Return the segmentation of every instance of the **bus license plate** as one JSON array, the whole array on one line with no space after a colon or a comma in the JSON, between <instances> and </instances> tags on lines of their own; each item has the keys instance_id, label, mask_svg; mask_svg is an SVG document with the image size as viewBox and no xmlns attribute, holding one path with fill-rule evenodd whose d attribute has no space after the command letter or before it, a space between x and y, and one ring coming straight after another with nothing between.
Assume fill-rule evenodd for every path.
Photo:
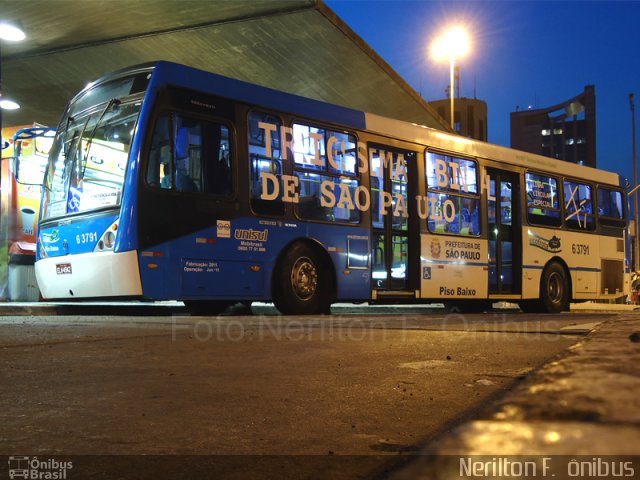
<instances>
[{"instance_id":1,"label":"bus license plate","mask_svg":"<svg viewBox=\"0 0 640 480\"><path fill-rule=\"evenodd\" d=\"M70 263L65 263L63 264L56 264L56 274L60 275L65 274L71 274L72 272L72 268Z\"/></svg>"}]
</instances>

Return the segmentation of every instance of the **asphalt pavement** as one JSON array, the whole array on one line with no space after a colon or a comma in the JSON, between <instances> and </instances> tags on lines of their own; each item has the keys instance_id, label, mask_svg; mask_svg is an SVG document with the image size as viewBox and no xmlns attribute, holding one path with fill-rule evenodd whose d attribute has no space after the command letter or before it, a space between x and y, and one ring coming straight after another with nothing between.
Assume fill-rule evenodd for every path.
<instances>
[{"instance_id":1,"label":"asphalt pavement","mask_svg":"<svg viewBox=\"0 0 640 480\"><path fill-rule=\"evenodd\" d=\"M471 419L440 435L419 451L400 452L407 461L395 465L389 470L377 473L376 477L394 480L417 479L442 480L468 476L487 478L523 476L534 478L552 477L556 480L564 478L610 478L630 475L616 475L615 467L620 466L622 473L633 473L632 477L640 478L640 318L640 313L630 306L583 304L574 306L574 310L611 313L592 324L575 325L576 331L591 331L575 344L548 363L529 373L509 393L491 402ZM0 304L0 315L78 314L80 307L88 313L113 308L103 304L89 304L82 307L52 304ZM185 313L184 307L175 303L168 303L155 310L155 315ZM524 469L530 462L534 473L509 475L508 470L514 463ZM152 306L142 303L128 306L143 316ZM554 463L550 471L546 461ZM477 470L473 470L476 460L479 466ZM387 307L380 307L383 314Z\"/></svg>"}]
</instances>

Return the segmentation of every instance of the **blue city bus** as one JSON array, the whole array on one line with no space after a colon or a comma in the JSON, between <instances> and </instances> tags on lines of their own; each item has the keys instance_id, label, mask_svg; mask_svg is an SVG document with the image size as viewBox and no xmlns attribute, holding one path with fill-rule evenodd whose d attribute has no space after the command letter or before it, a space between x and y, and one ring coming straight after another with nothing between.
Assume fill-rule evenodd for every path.
<instances>
[{"instance_id":1,"label":"blue city bus","mask_svg":"<svg viewBox=\"0 0 640 480\"><path fill-rule=\"evenodd\" d=\"M502 300L520 303L525 310L550 311L568 310L570 301L618 298L628 293L629 279L625 272L625 210L622 182L618 175L467 139L459 136L265 88L165 61L118 71L93 82L71 100L58 126L45 177L37 242L36 275L44 299L130 298L183 301L193 313L216 314L235 302L272 301L283 314L328 314L332 302L442 302L475 311Z\"/></svg>"}]
</instances>

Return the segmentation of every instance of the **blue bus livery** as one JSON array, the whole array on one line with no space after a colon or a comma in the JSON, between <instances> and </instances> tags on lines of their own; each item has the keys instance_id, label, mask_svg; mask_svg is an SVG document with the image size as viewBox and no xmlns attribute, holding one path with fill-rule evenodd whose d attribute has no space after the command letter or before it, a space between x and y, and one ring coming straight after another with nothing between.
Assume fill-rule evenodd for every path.
<instances>
[{"instance_id":1,"label":"blue bus livery","mask_svg":"<svg viewBox=\"0 0 640 480\"><path fill-rule=\"evenodd\" d=\"M273 301L281 312L289 314L327 313L333 301L382 302L444 302L475 310L502 299L521 303L524 309L555 311L567 309L571 300L622 297L628 290L628 275L624 275L626 212L620 178L614 174L478 142L447 133L280 92L168 62L159 62L113 73L89 85L70 102L60 122L47 167L40 214L36 272L44 298L133 298L182 300L195 313L217 313L234 301Z\"/></svg>"}]
</instances>

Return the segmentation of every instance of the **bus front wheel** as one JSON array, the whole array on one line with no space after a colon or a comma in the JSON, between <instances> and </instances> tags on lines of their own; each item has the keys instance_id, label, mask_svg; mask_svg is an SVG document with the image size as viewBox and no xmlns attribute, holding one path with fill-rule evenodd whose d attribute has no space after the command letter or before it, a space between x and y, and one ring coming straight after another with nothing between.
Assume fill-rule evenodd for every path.
<instances>
[{"instance_id":1,"label":"bus front wheel","mask_svg":"<svg viewBox=\"0 0 640 480\"><path fill-rule=\"evenodd\" d=\"M293 245L285 252L277 265L273 275L272 284L273 300L276 307L282 314L301 315L306 315L330 313L330 307L333 296L333 281L329 260L324 258L312 247L301 242Z\"/></svg>"}]
</instances>

